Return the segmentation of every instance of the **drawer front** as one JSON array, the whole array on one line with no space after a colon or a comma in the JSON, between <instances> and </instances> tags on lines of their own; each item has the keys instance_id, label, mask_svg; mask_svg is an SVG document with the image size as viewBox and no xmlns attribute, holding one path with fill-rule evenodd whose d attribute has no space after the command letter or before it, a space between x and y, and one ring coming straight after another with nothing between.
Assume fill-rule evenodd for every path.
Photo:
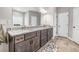
<instances>
[{"instance_id":1,"label":"drawer front","mask_svg":"<svg viewBox=\"0 0 79 59\"><path fill-rule=\"evenodd\" d=\"M30 39L28 38L32 38L36 36L37 36L37 32L31 32L33 33L29 33L25 34L25 40Z\"/></svg>"},{"instance_id":2,"label":"drawer front","mask_svg":"<svg viewBox=\"0 0 79 59\"><path fill-rule=\"evenodd\" d=\"M24 41L24 35L19 35L21 36L16 36L15 39L15 43L20 43L18 42Z\"/></svg>"},{"instance_id":3,"label":"drawer front","mask_svg":"<svg viewBox=\"0 0 79 59\"><path fill-rule=\"evenodd\" d=\"M41 30L41 34L48 32L47 31L47 29L43 30Z\"/></svg>"},{"instance_id":4,"label":"drawer front","mask_svg":"<svg viewBox=\"0 0 79 59\"><path fill-rule=\"evenodd\" d=\"M42 36L47 35L47 32L43 33L41 33Z\"/></svg>"},{"instance_id":5,"label":"drawer front","mask_svg":"<svg viewBox=\"0 0 79 59\"><path fill-rule=\"evenodd\" d=\"M41 35L41 39L46 39L47 37L47 35Z\"/></svg>"},{"instance_id":6,"label":"drawer front","mask_svg":"<svg viewBox=\"0 0 79 59\"><path fill-rule=\"evenodd\" d=\"M42 30L41 33L41 35L47 35L47 30Z\"/></svg>"}]
</instances>

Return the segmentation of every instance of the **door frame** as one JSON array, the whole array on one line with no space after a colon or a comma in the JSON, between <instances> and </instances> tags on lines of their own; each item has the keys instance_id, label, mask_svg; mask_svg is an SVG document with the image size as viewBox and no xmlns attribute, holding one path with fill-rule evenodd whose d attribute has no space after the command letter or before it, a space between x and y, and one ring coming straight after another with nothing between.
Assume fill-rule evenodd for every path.
<instances>
[{"instance_id":1,"label":"door frame","mask_svg":"<svg viewBox=\"0 0 79 59\"><path fill-rule=\"evenodd\" d=\"M79 41L77 39L73 39L75 38L74 35L75 35L74 30L78 29L77 30L79 29L79 28L77 29L78 28L74 28L74 26L76 27L78 27L74 25L74 21L76 21L74 19L74 15L75 11L74 13L75 8L73 8L73 28L72 40L79 44ZM78 20L77 18L76 20ZM77 8L78 8L78 7L77 6ZM77 9L77 11L78 11L78 10ZM77 15L76 14L76 16L77 16Z\"/></svg>"},{"instance_id":2,"label":"door frame","mask_svg":"<svg viewBox=\"0 0 79 59\"><path fill-rule=\"evenodd\" d=\"M56 36L60 36L58 34L58 14L59 14L57 10L56 20L57 18L56 25ZM68 13L68 38L69 36L69 11ZM65 13L67 12L63 12L61 13Z\"/></svg>"}]
</instances>

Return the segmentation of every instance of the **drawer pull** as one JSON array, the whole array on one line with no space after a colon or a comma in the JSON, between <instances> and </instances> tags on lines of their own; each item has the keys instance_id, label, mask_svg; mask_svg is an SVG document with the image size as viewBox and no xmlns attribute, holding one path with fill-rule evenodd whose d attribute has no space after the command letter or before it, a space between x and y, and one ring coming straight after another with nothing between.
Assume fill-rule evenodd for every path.
<instances>
[{"instance_id":1,"label":"drawer pull","mask_svg":"<svg viewBox=\"0 0 79 59\"><path fill-rule=\"evenodd\" d=\"M24 36L18 36L16 37L15 38L15 43L20 43L18 42L24 41Z\"/></svg>"},{"instance_id":2,"label":"drawer pull","mask_svg":"<svg viewBox=\"0 0 79 59\"><path fill-rule=\"evenodd\" d=\"M23 37L19 38L22 39L23 39Z\"/></svg>"},{"instance_id":3,"label":"drawer pull","mask_svg":"<svg viewBox=\"0 0 79 59\"><path fill-rule=\"evenodd\" d=\"M15 40L20 40L24 38L22 37Z\"/></svg>"},{"instance_id":4,"label":"drawer pull","mask_svg":"<svg viewBox=\"0 0 79 59\"><path fill-rule=\"evenodd\" d=\"M19 40L21 39L17 39L15 40Z\"/></svg>"}]
</instances>

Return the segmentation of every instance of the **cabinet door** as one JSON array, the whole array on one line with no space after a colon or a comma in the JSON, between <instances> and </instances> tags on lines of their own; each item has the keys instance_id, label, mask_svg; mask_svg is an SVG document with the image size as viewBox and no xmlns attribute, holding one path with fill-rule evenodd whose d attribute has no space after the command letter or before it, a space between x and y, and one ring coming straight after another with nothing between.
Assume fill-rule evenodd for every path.
<instances>
[{"instance_id":1,"label":"cabinet door","mask_svg":"<svg viewBox=\"0 0 79 59\"><path fill-rule=\"evenodd\" d=\"M26 40L28 41L25 41L25 48L26 50L24 51L29 52L31 52L30 40Z\"/></svg>"},{"instance_id":2,"label":"cabinet door","mask_svg":"<svg viewBox=\"0 0 79 59\"><path fill-rule=\"evenodd\" d=\"M32 37L29 41L30 47L30 52L33 52L33 41Z\"/></svg>"},{"instance_id":3,"label":"cabinet door","mask_svg":"<svg viewBox=\"0 0 79 59\"><path fill-rule=\"evenodd\" d=\"M28 40L26 41L25 41L15 44L15 52L30 52L30 47L29 40Z\"/></svg>"},{"instance_id":4,"label":"cabinet door","mask_svg":"<svg viewBox=\"0 0 79 59\"><path fill-rule=\"evenodd\" d=\"M34 37L36 38L33 38L33 51L37 51L40 47L40 39L38 37Z\"/></svg>"},{"instance_id":5,"label":"cabinet door","mask_svg":"<svg viewBox=\"0 0 79 59\"><path fill-rule=\"evenodd\" d=\"M43 39L41 39L41 47L45 45L47 42L47 38Z\"/></svg>"},{"instance_id":6,"label":"cabinet door","mask_svg":"<svg viewBox=\"0 0 79 59\"><path fill-rule=\"evenodd\" d=\"M49 28L51 29L48 29L48 41L52 38L53 34L53 28Z\"/></svg>"},{"instance_id":7,"label":"cabinet door","mask_svg":"<svg viewBox=\"0 0 79 59\"><path fill-rule=\"evenodd\" d=\"M24 41L16 44L15 45L15 52L25 52L25 42Z\"/></svg>"},{"instance_id":8,"label":"cabinet door","mask_svg":"<svg viewBox=\"0 0 79 59\"><path fill-rule=\"evenodd\" d=\"M46 30L42 30L41 33L41 41L40 39L41 43L41 47L45 45L47 42L47 28Z\"/></svg>"},{"instance_id":9,"label":"cabinet door","mask_svg":"<svg viewBox=\"0 0 79 59\"><path fill-rule=\"evenodd\" d=\"M42 35L41 33L42 37L41 35L41 41L40 39L41 43L40 42L42 48L42 46L44 46L47 42L47 35Z\"/></svg>"}]
</instances>

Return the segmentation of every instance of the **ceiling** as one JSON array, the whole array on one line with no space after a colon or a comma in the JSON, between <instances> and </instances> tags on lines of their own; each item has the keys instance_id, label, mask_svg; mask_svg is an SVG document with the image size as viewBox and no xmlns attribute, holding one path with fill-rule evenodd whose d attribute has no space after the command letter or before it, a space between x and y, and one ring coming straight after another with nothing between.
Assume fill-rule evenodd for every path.
<instances>
[{"instance_id":1,"label":"ceiling","mask_svg":"<svg viewBox=\"0 0 79 59\"><path fill-rule=\"evenodd\" d=\"M26 12L30 10L37 11L39 11L39 8L37 7L14 7L13 9L17 11L24 12Z\"/></svg>"},{"instance_id":2,"label":"ceiling","mask_svg":"<svg viewBox=\"0 0 79 59\"><path fill-rule=\"evenodd\" d=\"M43 14L49 13L53 13L53 8L55 7L15 7L12 9L22 12L26 12L30 10L34 11L38 11L42 13Z\"/></svg>"}]
</instances>

